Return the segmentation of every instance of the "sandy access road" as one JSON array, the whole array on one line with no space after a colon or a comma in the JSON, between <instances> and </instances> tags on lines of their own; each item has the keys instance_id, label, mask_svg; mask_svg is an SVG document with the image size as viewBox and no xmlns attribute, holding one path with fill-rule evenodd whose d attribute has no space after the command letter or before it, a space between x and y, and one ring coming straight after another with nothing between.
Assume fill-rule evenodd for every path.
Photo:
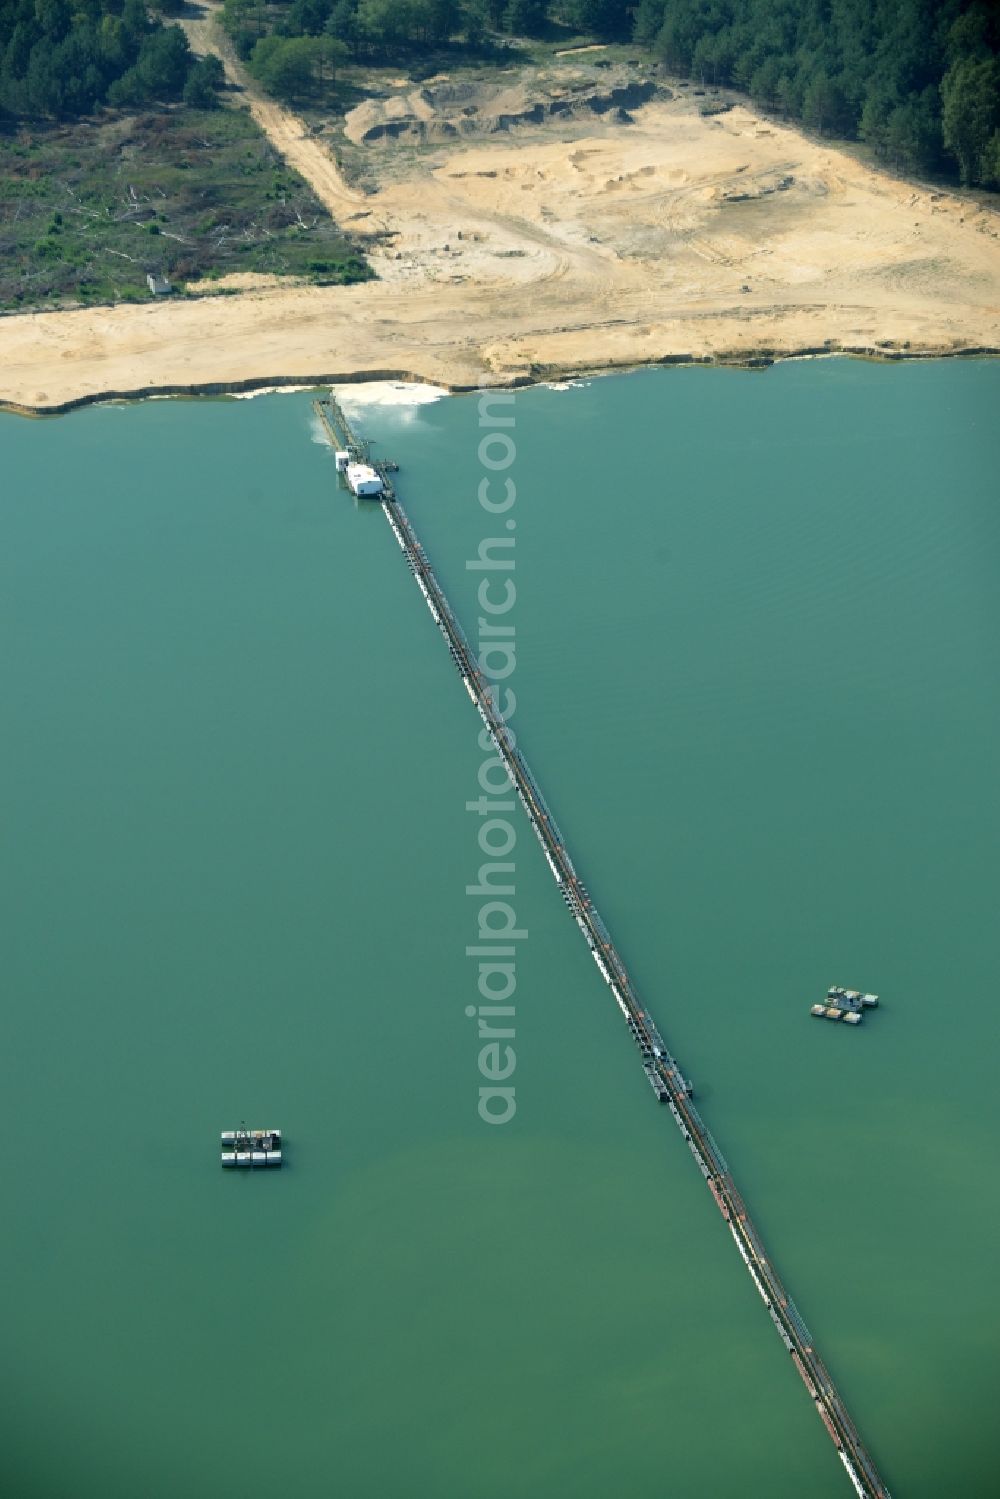
<instances>
[{"instance_id":1,"label":"sandy access road","mask_svg":"<svg viewBox=\"0 0 1000 1499\"><path fill-rule=\"evenodd\" d=\"M728 113L704 119L690 90L644 104L626 124L607 117L563 120L412 148L397 141L357 147L376 186L369 194L345 183L326 144L309 134L295 116L245 86L243 96L261 126L344 227L360 237L381 279L359 287L252 286L236 296L0 318L0 404L44 412L107 395L246 388L259 384L380 376L419 379L455 388L557 377L605 368L694 359L741 361L828 350L911 354L1000 349L1000 215L987 201L904 184L736 104ZM196 51L220 47L206 14L187 23ZM233 59L223 53L231 77L246 86Z\"/></svg>"},{"instance_id":2,"label":"sandy access road","mask_svg":"<svg viewBox=\"0 0 1000 1499\"><path fill-rule=\"evenodd\" d=\"M216 23L223 7L217 0L205 0L199 5L187 5L188 13L180 21L193 51L202 56L211 52L220 57L229 83L237 87L255 122L285 159L304 177L336 222L341 223L364 204L364 196L347 186L328 149L309 134L298 117L271 99L256 86L239 62L229 40Z\"/></svg>"}]
</instances>

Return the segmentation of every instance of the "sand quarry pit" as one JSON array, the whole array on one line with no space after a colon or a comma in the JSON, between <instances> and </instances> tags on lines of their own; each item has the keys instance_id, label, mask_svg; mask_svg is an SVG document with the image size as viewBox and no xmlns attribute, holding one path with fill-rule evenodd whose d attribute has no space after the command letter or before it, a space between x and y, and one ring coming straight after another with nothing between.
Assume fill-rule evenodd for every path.
<instances>
[{"instance_id":1,"label":"sand quarry pit","mask_svg":"<svg viewBox=\"0 0 1000 1499\"><path fill-rule=\"evenodd\" d=\"M886 308L889 286L901 302L934 281L940 301L982 307L984 323L995 316L1000 280L1000 215L985 201L913 188L759 115L735 96L701 97L620 68L596 81L592 69L568 66L539 75L525 70L486 88L446 81L359 106L344 123L362 144L354 153L376 185L350 227L372 241L367 250L384 281L543 283L582 277L597 297L641 288L666 312L724 300L734 315L752 317L765 298L814 305ZM859 318L852 335L884 336L869 319Z\"/></svg>"},{"instance_id":2,"label":"sand quarry pit","mask_svg":"<svg viewBox=\"0 0 1000 1499\"><path fill-rule=\"evenodd\" d=\"M990 199L906 183L761 115L735 97L698 97L692 89L656 81L646 102L615 103L615 89L650 82L638 69L616 73L569 60L540 76L511 70L473 91L449 78L408 86L353 112L340 139L308 131L295 115L246 91L256 117L345 228L357 235L380 279L355 287L253 286L235 297L0 318L0 402L42 410L104 395L386 374L456 387L557 377L605 368L690 359L753 361L800 353L845 350L896 355L1000 349L1000 216Z\"/></svg>"}]
</instances>

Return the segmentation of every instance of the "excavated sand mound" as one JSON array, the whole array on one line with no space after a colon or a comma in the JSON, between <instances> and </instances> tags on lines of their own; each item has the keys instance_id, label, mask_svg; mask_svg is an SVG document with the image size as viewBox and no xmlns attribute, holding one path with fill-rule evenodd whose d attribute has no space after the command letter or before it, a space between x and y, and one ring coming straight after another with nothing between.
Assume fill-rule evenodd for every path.
<instances>
[{"instance_id":1,"label":"excavated sand mound","mask_svg":"<svg viewBox=\"0 0 1000 1499\"><path fill-rule=\"evenodd\" d=\"M486 83L443 81L362 102L345 117L345 134L356 146L395 141L417 144L441 143L459 137L489 136L524 126L538 126L555 119L589 119L606 115L628 124L631 112L658 95L667 99L670 95L651 80L627 75L607 77L598 88L592 75L574 76L574 70L563 68L553 73L524 72L511 81Z\"/></svg>"}]
</instances>

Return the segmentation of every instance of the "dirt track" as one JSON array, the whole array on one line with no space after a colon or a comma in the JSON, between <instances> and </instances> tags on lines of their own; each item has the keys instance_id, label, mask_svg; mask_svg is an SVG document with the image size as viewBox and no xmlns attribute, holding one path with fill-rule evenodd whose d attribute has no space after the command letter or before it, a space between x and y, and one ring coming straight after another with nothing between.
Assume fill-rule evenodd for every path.
<instances>
[{"instance_id":1,"label":"dirt track","mask_svg":"<svg viewBox=\"0 0 1000 1499\"><path fill-rule=\"evenodd\" d=\"M189 6L190 14L180 19L193 51L202 56L212 51L221 58L229 83L236 87L255 121L281 154L309 183L318 198L338 223L342 223L364 202L363 195L352 191L345 182L328 150L310 135L299 118L263 94L240 64L227 38L216 23L222 7L216 0L203 0L198 6Z\"/></svg>"},{"instance_id":2,"label":"dirt track","mask_svg":"<svg viewBox=\"0 0 1000 1499\"><path fill-rule=\"evenodd\" d=\"M714 118L703 118L690 92L637 109L630 124L564 122L412 151L393 143L366 149L378 190L367 195L345 183L325 143L307 135L297 117L247 88L243 94L259 123L345 227L369 239L379 282L347 288L258 287L237 297L0 318L0 401L40 410L101 395L391 372L453 386L515 381L682 358L745 359L836 349L906 354L1000 347L1000 216L985 202L902 183L740 106ZM205 49L204 19L188 22L194 46Z\"/></svg>"}]
</instances>

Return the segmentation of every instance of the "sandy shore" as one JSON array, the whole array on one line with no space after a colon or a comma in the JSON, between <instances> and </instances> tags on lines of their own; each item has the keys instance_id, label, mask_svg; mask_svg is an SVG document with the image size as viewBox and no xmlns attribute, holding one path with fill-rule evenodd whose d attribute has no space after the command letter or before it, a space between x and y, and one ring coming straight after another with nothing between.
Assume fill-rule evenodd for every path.
<instances>
[{"instance_id":1,"label":"sandy shore","mask_svg":"<svg viewBox=\"0 0 1000 1499\"><path fill-rule=\"evenodd\" d=\"M254 286L228 297L0 318L0 404L23 411L52 412L98 398L381 377L415 379L454 389L561 377L610 368L693 360L744 362L839 350L896 357L1000 350L1000 214L984 201L903 184L737 105L724 115L703 119L690 92L635 110L633 123L554 123L481 140L409 150L396 143L368 149L377 191L365 194L345 182L326 147L279 107L253 99L254 112L347 228L365 238L380 281L357 287Z\"/></svg>"}]
</instances>

